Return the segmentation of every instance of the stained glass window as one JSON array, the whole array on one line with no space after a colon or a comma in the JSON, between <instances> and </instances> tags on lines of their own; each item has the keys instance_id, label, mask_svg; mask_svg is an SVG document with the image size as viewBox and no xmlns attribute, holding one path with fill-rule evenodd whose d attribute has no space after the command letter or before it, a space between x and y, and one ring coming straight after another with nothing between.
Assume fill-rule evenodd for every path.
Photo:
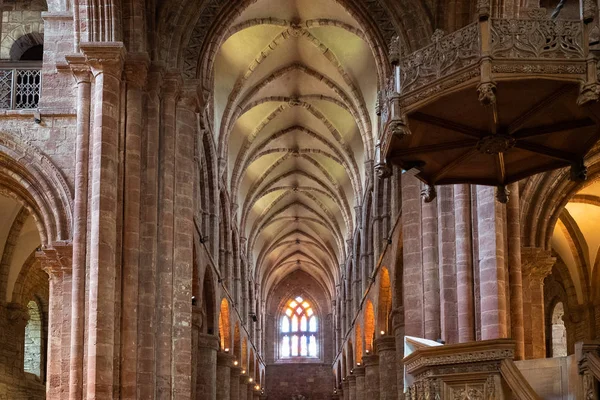
<instances>
[{"instance_id":1,"label":"stained glass window","mask_svg":"<svg viewBox=\"0 0 600 400\"><path fill-rule=\"evenodd\" d=\"M281 351L280 353L282 358L302 356L300 357L317 357L318 350L317 339L318 322L314 310L308 301L299 296L287 302L284 313L281 318Z\"/></svg>"}]
</instances>

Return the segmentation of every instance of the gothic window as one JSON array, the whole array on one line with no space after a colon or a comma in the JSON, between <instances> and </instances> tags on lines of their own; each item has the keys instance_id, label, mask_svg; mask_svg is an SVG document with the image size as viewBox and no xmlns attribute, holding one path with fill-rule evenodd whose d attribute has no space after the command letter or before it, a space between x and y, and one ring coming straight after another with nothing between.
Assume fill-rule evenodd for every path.
<instances>
[{"instance_id":1,"label":"gothic window","mask_svg":"<svg viewBox=\"0 0 600 400\"><path fill-rule=\"evenodd\" d=\"M298 357L317 357L317 351L318 347L317 343L318 325L317 317L310 303L301 297L296 298L288 301L281 319L280 331L281 335L281 358Z\"/></svg>"}]
</instances>

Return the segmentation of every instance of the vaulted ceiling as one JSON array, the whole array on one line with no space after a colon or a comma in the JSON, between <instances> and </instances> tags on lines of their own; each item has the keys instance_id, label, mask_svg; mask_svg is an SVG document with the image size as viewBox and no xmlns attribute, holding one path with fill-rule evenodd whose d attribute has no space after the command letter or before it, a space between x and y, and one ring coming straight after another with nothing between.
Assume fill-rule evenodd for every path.
<instances>
[{"instance_id":1,"label":"vaulted ceiling","mask_svg":"<svg viewBox=\"0 0 600 400\"><path fill-rule=\"evenodd\" d=\"M281 2L258 0L244 10L231 24L214 61L214 131L220 155L227 160L226 179L232 203L237 205L236 217L241 236L247 239L246 247L256 278L266 290L291 272L300 269L312 275L333 295L339 269L346 259L346 240L352 237L355 227L355 207L360 205L365 188L365 162L371 158L374 146L375 106L377 91L377 66L361 25L339 4L332 0L293 0Z\"/></svg>"},{"instance_id":2,"label":"vaulted ceiling","mask_svg":"<svg viewBox=\"0 0 600 400\"><path fill-rule=\"evenodd\" d=\"M558 254L568 268L574 287L578 302L582 304L589 299L590 292L595 281L592 277L598 275L600 266L600 233L597 222L600 218L600 181L595 180L572 197L562 211L553 232L552 241L552 247Z\"/></svg>"}]
</instances>

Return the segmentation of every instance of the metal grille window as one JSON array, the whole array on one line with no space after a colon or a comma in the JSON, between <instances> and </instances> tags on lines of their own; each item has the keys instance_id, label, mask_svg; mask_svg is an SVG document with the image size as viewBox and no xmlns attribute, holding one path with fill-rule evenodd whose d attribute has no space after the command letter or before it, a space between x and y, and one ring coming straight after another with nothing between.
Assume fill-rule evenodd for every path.
<instances>
[{"instance_id":1,"label":"metal grille window","mask_svg":"<svg viewBox=\"0 0 600 400\"><path fill-rule=\"evenodd\" d=\"M0 68L0 109L34 109L38 107L41 87L41 69L37 68Z\"/></svg>"}]
</instances>

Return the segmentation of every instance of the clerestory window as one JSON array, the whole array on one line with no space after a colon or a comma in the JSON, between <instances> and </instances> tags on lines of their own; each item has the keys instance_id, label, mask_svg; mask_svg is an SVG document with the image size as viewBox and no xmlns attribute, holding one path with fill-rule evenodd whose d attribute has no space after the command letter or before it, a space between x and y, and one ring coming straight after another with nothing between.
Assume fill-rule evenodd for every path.
<instances>
[{"instance_id":1,"label":"clerestory window","mask_svg":"<svg viewBox=\"0 0 600 400\"><path fill-rule=\"evenodd\" d=\"M318 327L318 319L311 304L301 297L297 297L289 301L284 309L284 314L281 318L281 358L298 357L317 357L317 353L318 345L317 341Z\"/></svg>"}]
</instances>

